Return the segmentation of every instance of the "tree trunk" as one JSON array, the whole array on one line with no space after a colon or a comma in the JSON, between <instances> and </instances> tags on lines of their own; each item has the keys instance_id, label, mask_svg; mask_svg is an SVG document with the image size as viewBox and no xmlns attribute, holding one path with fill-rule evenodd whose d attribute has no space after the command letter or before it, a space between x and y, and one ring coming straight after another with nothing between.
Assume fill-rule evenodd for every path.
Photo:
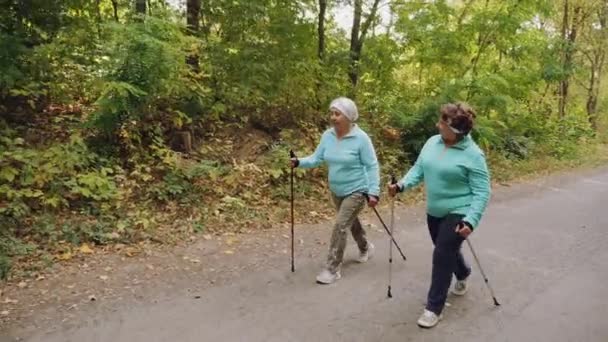
<instances>
[{"instance_id":1,"label":"tree trunk","mask_svg":"<svg viewBox=\"0 0 608 342\"><path fill-rule=\"evenodd\" d=\"M560 83L559 115L561 117L565 117L570 82L570 75L573 64L573 58L578 26L582 8L579 6L574 7L572 22L570 25L568 15L569 7L568 0L565 0L562 32L562 36L565 40L564 56L563 61L563 68L565 72L564 78Z\"/></svg>"},{"instance_id":2,"label":"tree trunk","mask_svg":"<svg viewBox=\"0 0 608 342\"><path fill-rule=\"evenodd\" d=\"M600 43L592 57L589 57L591 64L588 92L588 96L586 104L586 109L589 122L595 131L597 128L597 106L602 75L606 57L606 46ZM606 0L598 12L598 17L601 30L600 36L602 37L604 42L608 37L608 29L607 25L608 19L608 0Z\"/></svg>"},{"instance_id":3,"label":"tree trunk","mask_svg":"<svg viewBox=\"0 0 608 342\"><path fill-rule=\"evenodd\" d=\"M356 87L358 80L358 63L360 58L360 54L361 48L359 42L360 27L362 12L362 0L355 0L354 5L354 12L353 25L351 31L350 54L350 63L349 76L352 86Z\"/></svg>"},{"instance_id":4,"label":"tree trunk","mask_svg":"<svg viewBox=\"0 0 608 342\"><path fill-rule=\"evenodd\" d=\"M101 30L101 25L102 19L100 5L100 0L96 0L96 13L97 25L97 29L99 38L100 40L102 35Z\"/></svg>"},{"instance_id":5,"label":"tree trunk","mask_svg":"<svg viewBox=\"0 0 608 342\"><path fill-rule=\"evenodd\" d=\"M198 35L200 26L200 19L201 0L187 0L187 27L190 34L195 36ZM187 57L187 62L197 74L200 70L198 53L194 53Z\"/></svg>"},{"instance_id":6,"label":"tree trunk","mask_svg":"<svg viewBox=\"0 0 608 342\"><path fill-rule=\"evenodd\" d=\"M181 130L174 131L169 144L174 151L183 152L189 155L192 151L192 134L189 130L183 129Z\"/></svg>"},{"instance_id":7,"label":"tree trunk","mask_svg":"<svg viewBox=\"0 0 608 342\"><path fill-rule=\"evenodd\" d=\"M350 55L350 60L349 77L354 90L357 86L359 75L359 63L365 38L370 27L375 18L378 8L380 0L374 0L372 7L368 16L363 24L361 26L363 0L354 0L354 9L353 26L351 32Z\"/></svg>"},{"instance_id":8,"label":"tree trunk","mask_svg":"<svg viewBox=\"0 0 608 342\"><path fill-rule=\"evenodd\" d=\"M114 18L116 22L119 22L118 11L118 4L117 0L112 0L112 4L113 8Z\"/></svg>"},{"instance_id":9,"label":"tree trunk","mask_svg":"<svg viewBox=\"0 0 608 342\"><path fill-rule=\"evenodd\" d=\"M568 0L564 0L564 10L562 24L562 28L561 32L562 40L566 46L564 49L563 62L563 67L565 67L565 62L567 54L567 46L566 42L567 38L567 34L569 23L569 4ZM565 114L566 99L568 86L568 79L560 80L559 89L559 103L558 105L559 117L563 117Z\"/></svg>"},{"instance_id":10,"label":"tree trunk","mask_svg":"<svg viewBox=\"0 0 608 342\"><path fill-rule=\"evenodd\" d=\"M318 27L318 56L319 60L323 60L325 52L325 15L327 7L327 0L319 0L319 4Z\"/></svg>"},{"instance_id":11,"label":"tree trunk","mask_svg":"<svg viewBox=\"0 0 608 342\"><path fill-rule=\"evenodd\" d=\"M135 0L135 7L136 13L143 15L145 15L146 14L147 4L146 0Z\"/></svg>"}]
</instances>

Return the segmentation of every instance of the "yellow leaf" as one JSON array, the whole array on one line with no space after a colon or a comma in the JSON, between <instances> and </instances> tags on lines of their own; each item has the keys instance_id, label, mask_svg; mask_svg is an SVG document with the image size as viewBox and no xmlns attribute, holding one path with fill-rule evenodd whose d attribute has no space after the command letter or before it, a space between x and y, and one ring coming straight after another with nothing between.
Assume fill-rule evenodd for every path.
<instances>
[{"instance_id":1,"label":"yellow leaf","mask_svg":"<svg viewBox=\"0 0 608 342\"><path fill-rule=\"evenodd\" d=\"M82 245L79 249L80 252L84 254L91 254L95 252L85 243L86 244L82 244Z\"/></svg>"},{"instance_id":2,"label":"yellow leaf","mask_svg":"<svg viewBox=\"0 0 608 342\"><path fill-rule=\"evenodd\" d=\"M234 251L230 250L225 250L224 253L227 254L231 255L234 254Z\"/></svg>"},{"instance_id":3,"label":"yellow leaf","mask_svg":"<svg viewBox=\"0 0 608 342\"><path fill-rule=\"evenodd\" d=\"M56 257L60 260L64 260L65 261L70 260L73 256L71 252L69 251L68 251Z\"/></svg>"},{"instance_id":4,"label":"yellow leaf","mask_svg":"<svg viewBox=\"0 0 608 342\"><path fill-rule=\"evenodd\" d=\"M138 254L140 252L135 248L131 247L127 247L129 248L126 248L125 253L128 257L132 257Z\"/></svg>"}]
</instances>

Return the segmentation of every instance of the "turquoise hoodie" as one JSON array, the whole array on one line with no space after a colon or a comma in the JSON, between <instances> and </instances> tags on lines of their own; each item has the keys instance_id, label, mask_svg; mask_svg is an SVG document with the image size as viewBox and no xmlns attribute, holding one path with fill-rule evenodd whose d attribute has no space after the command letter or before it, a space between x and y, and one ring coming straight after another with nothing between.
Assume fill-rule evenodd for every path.
<instances>
[{"instance_id":1,"label":"turquoise hoodie","mask_svg":"<svg viewBox=\"0 0 608 342\"><path fill-rule=\"evenodd\" d=\"M466 216L462 219L471 224L473 228L477 227L485 210L491 194L489 174L485 159L485 155L469 135L453 146L447 149L440 135L436 135L427 140L420 153L414 165L398 183L399 187L404 190L410 189L424 180L427 200L427 213L432 216L443 217L449 214L460 214Z\"/></svg>"},{"instance_id":2,"label":"turquoise hoodie","mask_svg":"<svg viewBox=\"0 0 608 342\"><path fill-rule=\"evenodd\" d=\"M356 192L363 192L372 195L379 196L380 191L379 186L380 181L379 166L373 145L368 135L355 124L348 134L339 141L333 127L323 133L318 146L313 154L299 160L299 166L303 168L311 168L319 166L323 162L327 163L329 171L328 178L330 190L340 198Z\"/></svg>"}]
</instances>

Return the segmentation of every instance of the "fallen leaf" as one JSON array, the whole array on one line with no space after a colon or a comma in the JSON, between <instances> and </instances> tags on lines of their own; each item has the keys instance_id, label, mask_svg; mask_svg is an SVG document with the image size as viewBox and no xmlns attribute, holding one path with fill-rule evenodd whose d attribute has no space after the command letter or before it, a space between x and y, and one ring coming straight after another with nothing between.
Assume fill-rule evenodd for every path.
<instances>
[{"instance_id":1,"label":"fallen leaf","mask_svg":"<svg viewBox=\"0 0 608 342\"><path fill-rule=\"evenodd\" d=\"M154 266L148 264L148 265L145 266L150 270L154 270Z\"/></svg>"},{"instance_id":2,"label":"fallen leaf","mask_svg":"<svg viewBox=\"0 0 608 342\"><path fill-rule=\"evenodd\" d=\"M201 261L197 259L191 259L190 261L193 263L201 263Z\"/></svg>"},{"instance_id":3,"label":"fallen leaf","mask_svg":"<svg viewBox=\"0 0 608 342\"><path fill-rule=\"evenodd\" d=\"M66 261L71 259L73 256L71 252L69 251L68 251L56 257L60 260Z\"/></svg>"},{"instance_id":4,"label":"fallen leaf","mask_svg":"<svg viewBox=\"0 0 608 342\"><path fill-rule=\"evenodd\" d=\"M98 277L100 278L100 279L104 281L108 280L108 276L104 275L102 275Z\"/></svg>"},{"instance_id":5,"label":"fallen leaf","mask_svg":"<svg viewBox=\"0 0 608 342\"><path fill-rule=\"evenodd\" d=\"M5 316L9 315L9 311L4 311L0 312L1 315Z\"/></svg>"},{"instance_id":6,"label":"fallen leaf","mask_svg":"<svg viewBox=\"0 0 608 342\"><path fill-rule=\"evenodd\" d=\"M225 250L224 253L226 254L230 254L230 255L234 254L234 251L230 250Z\"/></svg>"},{"instance_id":7,"label":"fallen leaf","mask_svg":"<svg viewBox=\"0 0 608 342\"><path fill-rule=\"evenodd\" d=\"M41 275L37 277L36 280L39 281L46 279L44 278L46 277Z\"/></svg>"},{"instance_id":8,"label":"fallen leaf","mask_svg":"<svg viewBox=\"0 0 608 342\"><path fill-rule=\"evenodd\" d=\"M9 298L7 298L2 302L5 304L17 304L18 302L18 300L13 300Z\"/></svg>"},{"instance_id":9,"label":"fallen leaf","mask_svg":"<svg viewBox=\"0 0 608 342\"><path fill-rule=\"evenodd\" d=\"M112 267L108 267L104 268L105 273L106 272L108 272L112 271Z\"/></svg>"},{"instance_id":10,"label":"fallen leaf","mask_svg":"<svg viewBox=\"0 0 608 342\"><path fill-rule=\"evenodd\" d=\"M290 237L288 235L284 234L281 236L286 239L289 239Z\"/></svg>"},{"instance_id":11,"label":"fallen leaf","mask_svg":"<svg viewBox=\"0 0 608 342\"><path fill-rule=\"evenodd\" d=\"M126 248L125 254L129 257L132 257L136 255L137 253L138 255L138 250L134 248Z\"/></svg>"},{"instance_id":12,"label":"fallen leaf","mask_svg":"<svg viewBox=\"0 0 608 342\"><path fill-rule=\"evenodd\" d=\"M83 243L79 249L80 252L84 254L93 254L94 252L89 246L88 244L84 243L84 245Z\"/></svg>"},{"instance_id":13,"label":"fallen leaf","mask_svg":"<svg viewBox=\"0 0 608 342\"><path fill-rule=\"evenodd\" d=\"M212 238L212 236L208 234L204 234L203 237L205 240L211 240Z\"/></svg>"},{"instance_id":14,"label":"fallen leaf","mask_svg":"<svg viewBox=\"0 0 608 342\"><path fill-rule=\"evenodd\" d=\"M120 236L117 232L113 232L108 234L107 233L108 238L113 239L111 240L116 240L120 238Z\"/></svg>"},{"instance_id":15,"label":"fallen leaf","mask_svg":"<svg viewBox=\"0 0 608 342\"><path fill-rule=\"evenodd\" d=\"M20 288L25 288L27 285L27 283L22 281L23 282L20 282L17 286Z\"/></svg>"}]
</instances>

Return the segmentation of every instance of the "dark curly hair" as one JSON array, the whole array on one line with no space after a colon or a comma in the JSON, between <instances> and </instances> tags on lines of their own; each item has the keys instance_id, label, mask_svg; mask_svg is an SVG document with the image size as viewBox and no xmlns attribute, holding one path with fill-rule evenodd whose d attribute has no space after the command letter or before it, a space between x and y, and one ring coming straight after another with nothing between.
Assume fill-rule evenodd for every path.
<instances>
[{"instance_id":1,"label":"dark curly hair","mask_svg":"<svg viewBox=\"0 0 608 342\"><path fill-rule=\"evenodd\" d=\"M474 110L467 104L462 102L456 103L449 103L442 106L440 110L441 118L446 123L453 128L461 132L460 135L467 135L472 129L474 125L474 121L476 114Z\"/></svg>"}]
</instances>

